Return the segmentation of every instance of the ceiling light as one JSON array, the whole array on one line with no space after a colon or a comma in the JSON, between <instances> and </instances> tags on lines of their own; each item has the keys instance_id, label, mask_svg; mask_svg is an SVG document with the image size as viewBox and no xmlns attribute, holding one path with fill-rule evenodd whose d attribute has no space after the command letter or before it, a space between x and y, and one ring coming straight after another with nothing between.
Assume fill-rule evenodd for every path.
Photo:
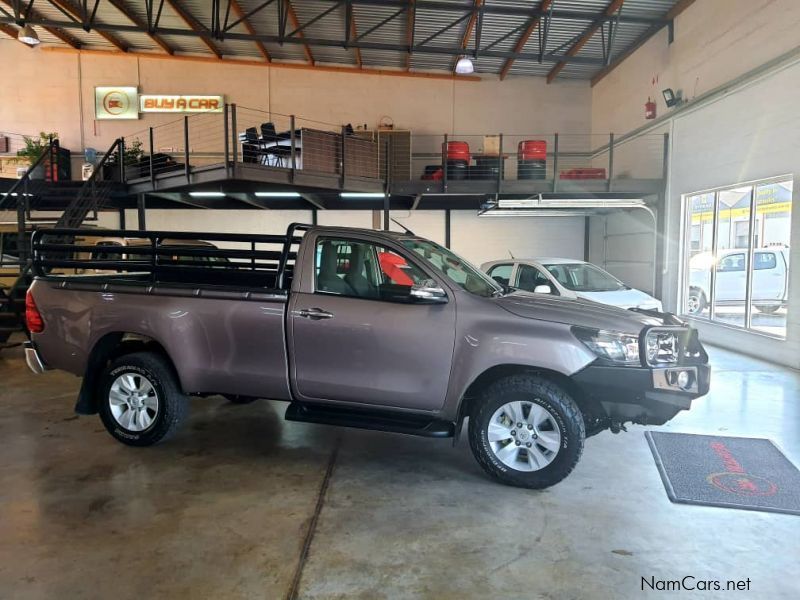
<instances>
[{"instance_id":1,"label":"ceiling light","mask_svg":"<svg viewBox=\"0 0 800 600\"><path fill-rule=\"evenodd\" d=\"M472 60L465 56L458 59L456 64L455 71L458 74L470 74L474 72L474 66Z\"/></svg>"},{"instance_id":2,"label":"ceiling light","mask_svg":"<svg viewBox=\"0 0 800 600\"><path fill-rule=\"evenodd\" d=\"M20 42L30 45L37 45L41 42L35 30L29 25L24 25L18 33L17 38Z\"/></svg>"},{"instance_id":3,"label":"ceiling light","mask_svg":"<svg viewBox=\"0 0 800 600\"><path fill-rule=\"evenodd\" d=\"M543 209L511 210L496 209L486 211L478 214L478 218L495 217L561 217L588 216L592 214L587 211L574 211L565 209L561 210Z\"/></svg>"},{"instance_id":4,"label":"ceiling light","mask_svg":"<svg viewBox=\"0 0 800 600\"><path fill-rule=\"evenodd\" d=\"M529 198L527 199L500 199L496 205L500 208L534 208L539 204L539 200Z\"/></svg>"},{"instance_id":5,"label":"ceiling light","mask_svg":"<svg viewBox=\"0 0 800 600\"><path fill-rule=\"evenodd\" d=\"M226 196L226 194L221 192L189 192L190 197L203 198L221 198Z\"/></svg>"},{"instance_id":6,"label":"ceiling light","mask_svg":"<svg viewBox=\"0 0 800 600\"><path fill-rule=\"evenodd\" d=\"M301 194L297 192L286 191L284 192L255 192L255 197L270 198L300 198Z\"/></svg>"},{"instance_id":7,"label":"ceiling light","mask_svg":"<svg viewBox=\"0 0 800 600\"><path fill-rule=\"evenodd\" d=\"M360 199L381 198L385 198L385 193L353 193L343 192L339 194L341 198L350 199Z\"/></svg>"}]
</instances>

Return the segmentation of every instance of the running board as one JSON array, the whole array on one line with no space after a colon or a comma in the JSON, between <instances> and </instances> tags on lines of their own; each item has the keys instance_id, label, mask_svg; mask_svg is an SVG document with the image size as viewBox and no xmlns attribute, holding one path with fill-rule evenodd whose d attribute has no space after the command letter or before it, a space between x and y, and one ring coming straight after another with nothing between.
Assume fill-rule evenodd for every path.
<instances>
[{"instance_id":1,"label":"running board","mask_svg":"<svg viewBox=\"0 0 800 600\"><path fill-rule=\"evenodd\" d=\"M352 409L326 405L291 402L288 407L285 414L286 420L357 428L436 438L454 437L455 428L454 423L405 413Z\"/></svg>"}]
</instances>

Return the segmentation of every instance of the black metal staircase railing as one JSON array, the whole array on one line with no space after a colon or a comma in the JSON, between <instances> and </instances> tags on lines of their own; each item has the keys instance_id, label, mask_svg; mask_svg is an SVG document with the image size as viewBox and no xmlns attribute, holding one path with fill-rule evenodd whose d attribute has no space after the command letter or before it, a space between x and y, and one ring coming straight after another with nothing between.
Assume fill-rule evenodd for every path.
<instances>
[{"instance_id":1,"label":"black metal staircase railing","mask_svg":"<svg viewBox=\"0 0 800 600\"><path fill-rule=\"evenodd\" d=\"M123 141L120 137L112 145L102 158L96 165L92 174L82 187L75 198L65 209L57 221L56 228L79 228L91 212L96 214L109 198L113 187L114 175L110 173L112 165L118 165L121 171L125 168L124 159Z\"/></svg>"}]
</instances>

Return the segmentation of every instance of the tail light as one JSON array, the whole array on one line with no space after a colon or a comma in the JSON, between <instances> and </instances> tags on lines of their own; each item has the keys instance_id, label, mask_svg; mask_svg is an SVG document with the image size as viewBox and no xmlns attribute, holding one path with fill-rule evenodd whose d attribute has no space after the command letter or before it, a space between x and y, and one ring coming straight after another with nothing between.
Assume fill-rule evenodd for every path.
<instances>
[{"instance_id":1,"label":"tail light","mask_svg":"<svg viewBox=\"0 0 800 600\"><path fill-rule=\"evenodd\" d=\"M26 296L26 301L25 303L26 309L25 313L27 327L30 333L41 333L44 329L44 322L41 315L38 310L30 290L28 290Z\"/></svg>"}]
</instances>

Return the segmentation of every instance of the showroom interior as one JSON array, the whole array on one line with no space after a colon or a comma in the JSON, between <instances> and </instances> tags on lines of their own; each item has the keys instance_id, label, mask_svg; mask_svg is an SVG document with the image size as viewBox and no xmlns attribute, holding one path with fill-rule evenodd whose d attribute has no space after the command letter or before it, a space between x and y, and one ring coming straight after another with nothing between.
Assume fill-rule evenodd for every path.
<instances>
[{"instance_id":1,"label":"showroom interior","mask_svg":"<svg viewBox=\"0 0 800 600\"><path fill-rule=\"evenodd\" d=\"M800 260L800 219L794 175L800 171L800 3L785 0L0 0L0 53L6 85L0 96L0 516L0 596L10 598L180 597L267 598L630 598L659 591L696 592L700 597L798 598L795 558L800 549ZM126 348L157 356L150 413L147 393L135 400L142 427L120 421L112 395L87 390L113 376ZM507 446L491 440L493 394L531 394ZM513 451L534 473L565 461L580 429L575 461L550 483L515 483L501 454ZM146 449L110 430L146 432L171 418L171 397L180 398L182 427ZM303 351L317 356L318 381L336 382L336 391L307 394ZM650 328L661 344L679 344L678 358L661 370L650 359ZM374 297L361 294L353 264L381 279ZM118 345L98 359L95 330L119 332ZM543 429L533 419L539 396L549 393L570 410L544 407ZM319 328L339 326L348 297L359 305L336 340ZM286 394L250 391L264 370ZM247 325L247 314L279 319L276 330ZM187 356L196 381L232 382L192 384L172 350ZM657 397L662 413L630 412ZM614 370L596 383L584 375L604 366ZM479 449L483 413L488 421L487 451ZM636 323L632 338L618 337L623 323ZM384 296L404 287L416 301ZM140 269L153 278L130 290ZM491 369L477 366L483 352L492 353ZM157 274L174 274L175 293ZM202 286L179 278L202 272ZM543 363L517 365L528 352ZM258 268L276 278L258 284ZM326 310L302 307L306 296Z\"/></svg>"}]
</instances>

